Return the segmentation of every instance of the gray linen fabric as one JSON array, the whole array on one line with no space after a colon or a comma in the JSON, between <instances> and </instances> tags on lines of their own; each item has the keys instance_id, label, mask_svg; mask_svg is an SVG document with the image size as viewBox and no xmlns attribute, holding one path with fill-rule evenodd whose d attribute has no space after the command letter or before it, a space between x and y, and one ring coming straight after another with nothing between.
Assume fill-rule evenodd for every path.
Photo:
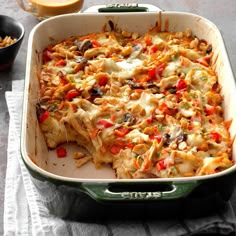
<instances>
[{"instance_id":1,"label":"gray linen fabric","mask_svg":"<svg viewBox=\"0 0 236 236\"><path fill-rule=\"evenodd\" d=\"M5 196L4 229L4 236L18 235L53 236L75 236L79 235L84 236L123 236L127 235L132 236L149 236L153 235L164 236L169 236L192 235L202 233L215 233L228 234L235 231L236 227L236 218L230 202L226 203L223 209L203 217L198 217L193 219L189 218L181 218L181 217L166 219L146 219L134 220L108 219L104 221L100 220L88 223L76 221L65 220L50 214L40 193L36 189L24 164L20 156L20 146L19 142L20 138L21 113L22 105L23 93L15 91L6 93L6 97L10 115L9 145L8 148L8 165L6 177Z\"/></svg>"}]
</instances>

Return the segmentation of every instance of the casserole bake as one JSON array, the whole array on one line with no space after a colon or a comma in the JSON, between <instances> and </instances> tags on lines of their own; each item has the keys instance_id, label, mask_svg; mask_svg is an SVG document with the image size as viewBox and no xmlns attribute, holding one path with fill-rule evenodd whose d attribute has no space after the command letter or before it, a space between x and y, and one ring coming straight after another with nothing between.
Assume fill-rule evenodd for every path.
<instances>
[{"instance_id":1,"label":"casserole bake","mask_svg":"<svg viewBox=\"0 0 236 236\"><path fill-rule=\"evenodd\" d=\"M212 68L211 58L214 53L210 44L193 36L189 28L184 32L159 32L158 25L141 36L135 32L128 32L113 28L113 23L109 21L113 31L105 31L79 36L75 36L61 40L54 45L48 45L43 51L43 64L39 75L40 87L40 98L36 108L40 127L49 148L57 148L57 157L62 158L67 158L67 150L59 144L74 142L87 151L73 153L77 168L92 160L96 168L110 163L118 178L156 178L197 176L216 173L232 166L231 155L231 139L228 131L231 121L224 121L222 117L224 112L221 106L223 98L220 92L220 87L217 81L217 76Z\"/></svg>"},{"instance_id":2,"label":"casserole bake","mask_svg":"<svg viewBox=\"0 0 236 236\"><path fill-rule=\"evenodd\" d=\"M215 25L206 19L196 15L186 13L170 12L163 12L160 19L157 13L143 13L101 14L103 15L85 13L79 15L73 14L56 17L42 22L33 29L30 35L29 41L25 87L24 106L24 110L22 124L22 137L21 148L23 160L35 179L45 180L57 186L60 193L60 186L66 186L71 187L69 191L83 192L98 200L107 202L144 201L174 200L190 198L196 193L200 201L201 197L201 190L206 194L204 196L217 193L222 195L224 199L228 199L233 189L233 184L228 184L234 181L235 169L235 165L223 171L211 175L201 176L172 178L128 180L127 179L117 180L112 169L106 166L96 170L92 164L85 165L78 169L75 167L73 158L57 158L55 151L49 151L45 142L39 126L36 114L36 105L39 101L40 91L38 79L42 64L42 54L45 47L59 39L63 39L78 35L84 35L97 32L110 20L125 31L130 32L136 32L143 34L156 25L157 21L162 30L167 29L170 31L184 31L189 27L198 38L203 38L212 45L214 53L212 60L219 82L222 87L221 92L224 98L223 103L225 120L233 120L229 130L232 139L235 134L235 112L232 108L235 98L235 86L234 79L221 35ZM73 145L66 147L69 157L78 148ZM227 181L227 189L222 190L218 185L225 182ZM233 159L235 150L233 142L232 148L233 150ZM60 30L64 24L66 28ZM62 194L65 196L67 191Z\"/></svg>"}]
</instances>

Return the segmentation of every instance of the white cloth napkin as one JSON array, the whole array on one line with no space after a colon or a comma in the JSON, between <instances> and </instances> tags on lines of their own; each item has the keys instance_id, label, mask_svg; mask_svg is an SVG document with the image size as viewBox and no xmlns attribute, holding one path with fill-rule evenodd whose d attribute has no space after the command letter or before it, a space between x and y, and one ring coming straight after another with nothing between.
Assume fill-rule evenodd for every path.
<instances>
[{"instance_id":1,"label":"white cloth napkin","mask_svg":"<svg viewBox=\"0 0 236 236\"><path fill-rule=\"evenodd\" d=\"M226 203L226 207L220 212L199 218L191 219L184 219L180 217L175 219L163 220L158 219L134 221L123 220L109 220L104 223L91 223L75 222L61 219L55 216L50 214L43 201L32 182L29 174L20 156L20 140L21 118L23 94L22 89L23 85L23 81L18 81L17 84L13 84L13 91L5 93L10 116L8 147L8 158L5 187L4 236L28 236L78 236L76 235L85 236L127 236L139 236L148 235L169 236L192 235L202 233L215 233L228 234L236 231L236 218L230 202Z\"/></svg>"}]
</instances>

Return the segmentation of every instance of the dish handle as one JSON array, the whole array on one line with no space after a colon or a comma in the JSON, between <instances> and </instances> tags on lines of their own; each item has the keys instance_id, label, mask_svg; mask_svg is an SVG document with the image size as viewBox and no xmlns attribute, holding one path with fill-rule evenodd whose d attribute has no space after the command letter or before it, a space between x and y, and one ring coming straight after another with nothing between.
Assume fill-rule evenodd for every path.
<instances>
[{"instance_id":1,"label":"dish handle","mask_svg":"<svg viewBox=\"0 0 236 236\"><path fill-rule=\"evenodd\" d=\"M112 3L114 4L100 5L95 5L83 11L85 13L113 13L138 12L157 12L162 11L162 9L152 4L147 4L129 3Z\"/></svg>"},{"instance_id":2,"label":"dish handle","mask_svg":"<svg viewBox=\"0 0 236 236\"><path fill-rule=\"evenodd\" d=\"M81 187L82 191L86 192L89 195L94 199L98 201L139 201L162 200L166 200L177 199L182 198L190 194L199 184L198 182L188 182L190 183L182 182L178 183L174 183L162 184L163 183L157 185L153 183L149 186L151 187L149 191L145 182L142 186L136 183L131 185L123 184L125 185L119 185L108 183L82 183ZM138 191L139 186L141 190L144 186L144 190ZM155 190L155 185L157 187Z\"/></svg>"}]
</instances>

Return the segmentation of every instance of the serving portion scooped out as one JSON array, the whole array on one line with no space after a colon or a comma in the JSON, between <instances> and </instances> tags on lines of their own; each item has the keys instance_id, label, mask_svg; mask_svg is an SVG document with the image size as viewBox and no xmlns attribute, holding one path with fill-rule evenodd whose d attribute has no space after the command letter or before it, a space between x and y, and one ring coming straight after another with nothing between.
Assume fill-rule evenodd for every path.
<instances>
[{"instance_id":1,"label":"serving portion scooped out","mask_svg":"<svg viewBox=\"0 0 236 236\"><path fill-rule=\"evenodd\" d=\"M86 149L86 153L74 152L75 164L79 167L91 160L98 169L102 165L110 164L115 171L118 178L156 178L185 177L207 175L219 172L232 166L232 142L229 132L231 120L224 120L223 115L224 111L222 105L223 97L220 93L221 87L218 83L218 77L212 65L213 48L206 40L195 37L190 29L180 32L162 32L157 25L144 34L133 32L122 31L111 24L113 30L66 38L46 47L43 53L43 64L39 75L40 85L40 99L37 105L37 114L41 130L49 148L54 149L63 143L74 142Z\"/></svg>"}]
</instances>

